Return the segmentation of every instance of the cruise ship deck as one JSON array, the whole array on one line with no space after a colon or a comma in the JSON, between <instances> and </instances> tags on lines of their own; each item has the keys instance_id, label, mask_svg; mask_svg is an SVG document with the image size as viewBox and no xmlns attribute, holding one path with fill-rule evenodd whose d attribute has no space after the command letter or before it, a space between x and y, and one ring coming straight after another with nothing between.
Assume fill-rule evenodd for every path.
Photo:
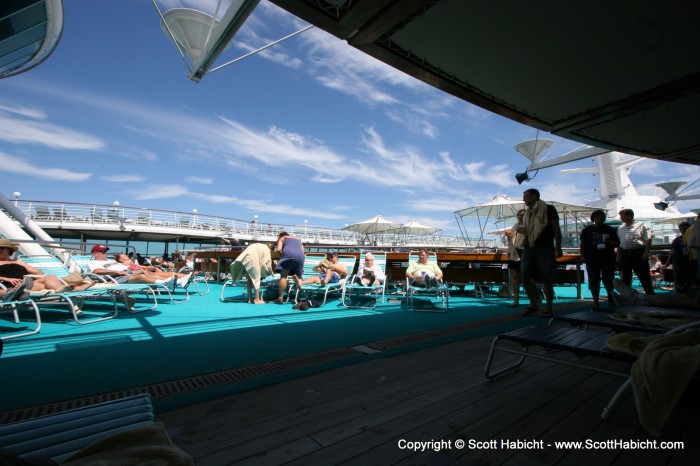
<instances>
[{"instance_id":1,"label":"cruise ship deck","mask_svg":"<svg viewBox=\"0 0 700 466\"><path fill-rule=\"evenodd\" d=\"M78 326L65 311L42 311L43 325L40 334L6 341L1 363L13 381L0 386L0 424L143 392L152 394L157 420L164 423L176 444L193 456L199 465L251 464L629 464L635 457L654 458L654 464L685 464L697 454L697 400L685 400L664 429L662 440L685 441L685 449L655 450L604 448L586 450L558 447L553 442L655 439L641 428L630 395L606 422L599 418L602 408L621 382L619 378L565 366L529 361L517 372L490 382L483 373L492 336L521 327L546 321L539 317L522 318L517 310L507 307L509 300L491 293L482 298L456 292L446 313L418 312L407 309L398 295L370 310L345 309L335 297L319 308L300 313L289 305L251 305L235 301L241 288L226 289L227 301L220 302L221 284L210 283L210 294L194 296L185 304L160 304L156 310L135 314L121 312L114 320ZM589 309L590 302L576 298L576 287L558 287L555 313ZM398 446L401 440L413 442L450 441L452 447L418 452ZM456 449L456 441L497 441L497 447ZM500 441L536 441L533 448L502 448Z\"/></svg>"}]
</instances>

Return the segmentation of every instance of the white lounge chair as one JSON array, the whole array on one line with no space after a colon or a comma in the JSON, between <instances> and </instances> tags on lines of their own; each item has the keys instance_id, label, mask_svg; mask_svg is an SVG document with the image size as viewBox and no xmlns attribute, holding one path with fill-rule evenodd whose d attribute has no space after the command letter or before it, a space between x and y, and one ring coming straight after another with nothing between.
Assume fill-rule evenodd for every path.
<instances>
[{"instance_id":1,"label":"white lounge chair","mask_svg":"<svg viewBox=\"0 0 700 466\"><path fill-rule=\"evenodd\" d=\"M380 295L383 303L384 302L386 285L387 279L385 278L382 284L365 286L356 281L357 274L353 274L345 283L342 289L341 303L344 307L351 308L356 308L373 309L379 301ZM374 258L374 264L380 267L386 276L386 253L382 251L371 251ZM362 252L360 256L360 265L364 262L367 252Z\"/></svg>"},{"instance_id":2,"label":"white lounge chair","mask_svg":"<svg viewBox=\"0 0 700 466\"><path fill-rule=\"evenodd\" d=\"M314 295L323 293L323 298L322 305L326 303L329 294L338 292L342 292L342 289L348 279L353 273L356 262L356 258L352 256L339 255L338 261L346 265L349 274L336 283L330 283L324 286L314 283L303 285L296 290L294 302L299 303L299 296L303 294L313 297ZM318 274L319 272L312 270L317 264L325 259L325 254L319 253L308 253L306 256L304 270L304 277L306 277ZM290 297L294 287L293 282L290 286Z\"/></svg>"},{"instance_id":3,"label":"white lounge chair","mask_svg":"<svg viewBox=\"0 0 700 466\"><path fill-rule=\"evenodd\" d=\"M1 340L7 340L35 334L40 332L41 326L41 319L39 310L35 302L30 298L22 299L20 292L20 296L16 296L11 299L0 300L0 313L11 313L14 324L19 325L21 321L19 313L25 308L31 309L34 314L35 325L33 329L24 330L18 327L18 331L5 334L5 329L0 337ZM0 288L7 290L1 283ZM4 294L0 299L5 298Z\"/></svg>"},{"instance_id":4,"label":"white lounge chair","mask_svg":"<svg viewBox=\"0 0 700 466\"><path fill-rule=\"evenodd\" d=\"M443 280L438 280L437 286L418 286L413 283L413 280L407 277L406 280L406 303L409 308L414 311L433 312L445 312L449 307L449 288ZM430 301L431 305L424 307L416 306L416 296L425 296L429 298L437 299L437 303ZM409 263L419 260L419 251L411 251L409 254ZM434 253L428 253L428 261L437 262L437 255Z\"/></svg>"}]
</instances>

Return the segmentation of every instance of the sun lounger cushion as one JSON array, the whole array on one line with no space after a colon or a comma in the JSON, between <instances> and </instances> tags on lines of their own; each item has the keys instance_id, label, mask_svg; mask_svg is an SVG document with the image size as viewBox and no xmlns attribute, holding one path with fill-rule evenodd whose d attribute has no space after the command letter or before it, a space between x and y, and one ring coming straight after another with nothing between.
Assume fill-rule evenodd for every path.
<instances>
[{"instance_id":1,"label":"sun lounger cushion","mask_svg":"<svg viewBox=\"0 0 700 466\"><path fill-rule=\"evenodd\" d=\"M608 334L600 332L564 327L551 327L542 325L523 328L497 336L498 339L515 341L525 346L539 346L551 350L569 351L579 356L596 356L610 359L630 361L636 359L628 354L610 350L607 345Z\"/></svg>"},{"instance_id":2,"label":"sun lounger cushion","mask_svg":"<svg viewBox=\"0 0 700 466\"><path fill-rule=\"evenodd\" d=\"M50 458L60 462L87 446L110 435L154 422L154 415L150 395L144 394L85 407L0 426L0 447L16 454L23 458Z\"/></svg>"}]
</instances>

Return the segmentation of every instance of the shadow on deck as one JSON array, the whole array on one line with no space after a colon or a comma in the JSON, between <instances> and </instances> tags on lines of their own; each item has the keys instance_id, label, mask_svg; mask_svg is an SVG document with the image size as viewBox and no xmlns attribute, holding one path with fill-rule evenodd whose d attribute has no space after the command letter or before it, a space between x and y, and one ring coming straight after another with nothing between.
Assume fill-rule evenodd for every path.
<instances>
[{"instance_id":1,"label":"shadow on deck","mask_svg":"<svg viewBox=\"0 0 700 466\"><path fill-rule=\"evenodd\" d=\"M492 337L481 337L373 360L277 384L158 415L158 419L166 424L175 443L194 456L199 465L246 464L287 464L298 465L361 464L436 465L459 464L694 464L700 450L695 441L700 433L697 397L687 395L666 425L662 438L654 438L640 427L631 393L606 422L599 418L603 407L621 383L620 378L575 368L528 360L519 371L494 381L486 381L483 370ZM661 449L664 441L683 441L683 447ZM581 447L559 445L555 442L581 442ZM623 363L600 360L600 364L609 367Z\"/></svg>"}]
</instances>

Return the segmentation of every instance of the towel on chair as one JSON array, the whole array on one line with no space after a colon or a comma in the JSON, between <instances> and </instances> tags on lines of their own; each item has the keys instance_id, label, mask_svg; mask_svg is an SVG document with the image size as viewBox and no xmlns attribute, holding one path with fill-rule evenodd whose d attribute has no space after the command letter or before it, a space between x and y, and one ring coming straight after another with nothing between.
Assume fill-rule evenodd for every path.
<instances>
[{"instance_id":1,"label":"towel on chair","mask_svg":"<svg viewBox=\"0 0 700 466\"><path fill-rule=\"evenodd\" d=\"M245 271L251 280L255 289L259 289L261 280L268 276L273 274L272 264L270 250L266 243L255 243L246 248L231 265L230 269L231 275L231 280L238 281L242 276Z\"/></svg>"},{"instance_id":2,"label":"towel on chair","mask_svg":"<svg viewBox=\"0 0 700 466\"><path fill-rule=\"evenodd\" d=\"M661 335L648 344L641 356L632 366L632 385L639 418L641 423L651 434L659 436L663 425L682 396L690 380L700 369L700 330L690 330L680 334Z\"/></svg>"},{"instance_id":3,"label":"towel on chair","mask_svg":"<svg viewBox=\"0 0 700 466\"><path fill-rule=\"evenodd\" d=\"M541 200L537 200L534 206L528 206L524 218L524 225L526 230L527 240L530 247L534 246L535 241L545 229L548 223L547 220L547 204Z\"/></svg>"},{"instance_id":4,"label":"towel on chair","mask_svg":"<svg viewBox=\"0 0 700 466\"><path fill-rule=\"evenodd\" d=\"M608 339L608 347L612 349L638 355L639 359L632 365L631 380L638 417L643 427L650 433L660 437L661 429L685 391L690 380L700 369L700 330L688 330L679 334L669 334L641 337L628 334L620 334Z\"/></svg>"},{"instance_id":5,"label":"towel on chair","mask_svg":"<svg viewBox=\"0 0 700 466\"><path fill-rule=\"evenodd\" d=\"M107 466L130 465L170 466L191 466L195 464L191 456L185 453L174 444L168 435L163 423L155 423L138 427L112 435L96 442L80 450L61 464L68 466Z\"/></svg>"}]
</instances>

